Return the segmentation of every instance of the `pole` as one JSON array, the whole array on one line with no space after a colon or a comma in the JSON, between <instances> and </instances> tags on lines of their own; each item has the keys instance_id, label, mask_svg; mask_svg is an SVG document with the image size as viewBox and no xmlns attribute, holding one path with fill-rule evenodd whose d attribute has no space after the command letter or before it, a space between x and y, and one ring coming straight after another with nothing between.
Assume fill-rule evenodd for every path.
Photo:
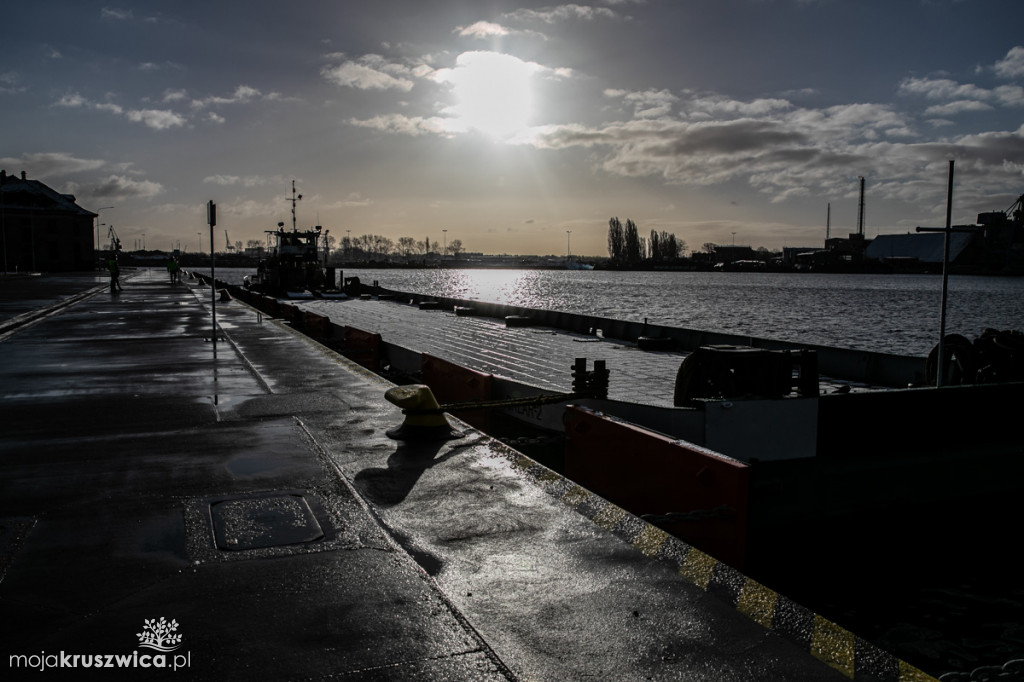
<instances>
[{"instance_id":1,"label":"pole","mask_svg":"<svg viewBox=\"0 0 1024 682\"><path fill-rule=\"evenodd\" d=\"M945 368L944 347L944 341L946 325L948 290L948 276L950 247L952 199L954 171L954 159L949 160L947 191L946 222L944 232L944 240L940 321L940 330L938 346L938 368L936 382L936 387L941 387Z\"/></svg>"},{"instance_id":2,"label":"pole","mask_svg":"<svg viewBox=\"0 0 1024 682\"><path fill-rule=\"evenodd\" d=\"M216 319L216 291L215 268L215 250L213 247L214 227L216 224L216 206L212 200L209 200L207 206L208 221L210 230L211 258L211 300L212 322L212 332L211 339L213 346L214 361L216 360L217 348Z\"/></svg>"}]
</instances>

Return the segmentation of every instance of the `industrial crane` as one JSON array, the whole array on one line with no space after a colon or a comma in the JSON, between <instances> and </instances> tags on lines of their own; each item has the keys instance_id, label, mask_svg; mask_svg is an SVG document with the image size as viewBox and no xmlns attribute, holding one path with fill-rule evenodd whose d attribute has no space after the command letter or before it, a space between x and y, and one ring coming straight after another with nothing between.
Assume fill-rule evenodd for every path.
<instances>
[{"instance_id":1,"label":"industrial crane","mask_svg":"<svg viewBox=\"0 0 1024 682\"><path fill-rule=\"evenodd\" d=\"M235 247L231 245L227 229L223 232L225 233L226 245L226 251L229 252L233 252L235 249Z\"/></svg>"},{"instance_id":2,"label":"industrial crane","mask_svg":"<svg viewBox=\"0 0 1024 682\"><path fill-rule=\"evenodd\" d=\"M110 245L109 250L113 253L121 250L121 244L119 239L114 229L113 225L108 226L108 234L107 236L110 241Z\"/></svg>"}]
</instances>

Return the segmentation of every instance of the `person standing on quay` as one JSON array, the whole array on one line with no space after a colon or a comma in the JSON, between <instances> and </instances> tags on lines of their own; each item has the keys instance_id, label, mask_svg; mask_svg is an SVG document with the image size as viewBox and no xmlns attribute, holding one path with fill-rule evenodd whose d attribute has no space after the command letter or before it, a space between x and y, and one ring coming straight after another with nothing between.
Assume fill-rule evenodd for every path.
<instances>
[{"instance_id":1,"label":"person standing on quay","mask_svg":"<svg viewBox=\"0 0 1024 682\"><path fill-rule=\"evenodd\" d=\"M119 281L119 277L120 273L118 264L116 254L112 254L108 260L107 264L111 279L110 282L111 292L115 293L123 289Z\"/></svg>"},{"instance_id":2,"label":"person standing on quay","mask_svg":"<svg viewBox=\"0 0 1024 682\"><path fill-rule=\"evenodd\" d=\"M169 257L167 264L167 270L169 274L170 282L173 285L179 281L180 266L176 258L173 255Z\"/></svg>"}]
</instances>

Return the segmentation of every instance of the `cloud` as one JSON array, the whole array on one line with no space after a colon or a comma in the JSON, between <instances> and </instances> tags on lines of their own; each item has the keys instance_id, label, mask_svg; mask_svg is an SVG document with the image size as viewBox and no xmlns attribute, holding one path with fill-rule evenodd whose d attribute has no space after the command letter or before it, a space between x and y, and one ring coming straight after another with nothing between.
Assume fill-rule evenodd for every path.
<instances>
[{"instance_id":1,"label":"cloud","mask_svg":"<svg viewBox=\"0 0 1024 682\"><path fill-rule=\"evenodd\" d=\"M742 181L779 204L803 196L849 194L851 176L868 175L887 178L875 191L875 195L907 201L933 200L942 183L921 182L921 173L942 173L942 164L952 157L971 168L974 176L993 183L986 191L1019 185L1024 165L1024 127L1012 133L988 133L932 142L916 142L919 136L912 121L891 106L867 103L842 105L820 109L798 108L783 100L734 101L719 95L689 95L678 100L679 117L637 118L591 126L572 124L542 127L533 144L544 149L590 149L590 161L598 171L612 175L636 177L661 177L666 183L705 186ZM630 95L640 104L656 98L660 91L633 93L608 89L604 96L625 99Z\"/></svg>"},{"instance_id":2,"label":"cloud","mask_svg":"<svg viewBox=\"0 0 1024 682\"><path fill-rule=\"evenodd\" d=\"M126 22L135 21L136 17L133 9L128 9L112 7L102 7L100 13L100 19L106 21L121 21ZM151 24L160 23L161 19L155 16L146 16L138 18L138 21Z\"/></svg>"},{"instance_id":3,"label":"cloud","mask_svg":"<svg viewBox=\"0 0 1024 682\"><path fill-rule=\"evenodd\" d=\"M106 162L96 159L83 159L66 152L39 152L35 153L24 154L20 157L12 157L0 158L0 165L9 168L23 168L31 174L40 177L59 176L96 170L104 166Z\"/></svg>"},{"instance_id":4,"label":"cloud","mask_svg":"<svg viewBox=\"0 0 1024 682\"><path fill-rule=\"evenodd\" d=\"M509 35L510 31L506 28L496 23L484 21L479 21L469 26L456 28L456 32L461 36L468 36L478 38L484 38Z\"/></svg>"},{"instance_id":5,"label":"cloud","mask_svg":"<svg viewBox=\"0 0 1024 682\"><path fill-rule=\"evenodd\" d=\"M993 109L989 102L1005 106L1015 107L1024 106L1024 88L1016 85L1003 85L990 90L971 84L962 84L950 79L907 78L900 83L898 92L902 95L917 95L929 100L944 101L943 105L935 105L926 110L926 115L950 115L971 111L983 111ZM1024 58L1024 49L1021 49L1022 58Z\"/></svg>"},{"instance_id":6,"label":"cloud","mask_svg":"<svg viewBox=\"0 0 1024 682\"><path fill-rule=\"evenodd\" d=\"M674 104L680 99L668 90L649 90L637 92L610 89L604 91L605 97L620 98L627 103L633 105L634 111L633 115L637 118L656 118L669 115Z\"/></svg>"},{"instance_id":7,"label":"cloud","mask_svg":"<svg viewBox=\"0 0 1024 682\"><path fill-rule=\"evenodd\" d=\"M125 9L106 7L101 8L101 18L103 19L121 21L126 21L131 20L134 16L132 9Z\"/></svg>"},{"instance_id":8,"label":"cloud","mask_svg":"<svg viewBox=\"0 0 1024 682\"><path fill-rule=\"evenodd\" d=\"M992 96L991 91L971 84L961 84L949 79L908 78L900 83L899 90L900 94L911 94L920 95L933 100L972 99L986 99Z\"/></svg>"},{"instance_id":9,"label":"cloud","mask_svg":"<svg viewBox=\"0 0 1024 682\"><path fill-rule=\"evenodd\" d=\"M124 201L130 198L149 198L159 195L164 191L164 187L158 182L136 180L123 176L111 175L94 185L84 187L82 191L85 195L108 200Z\"/></svg>"},{"instance_id":10,"label":"cloud","mask_svg":"<svg viewBox=\"0 0 1024 682\"><path fill-rule=\"evenodd\" d=\"M1016 46L1009 50L1005 58L997 62L993 68L997 75L1006 78L1015 78L1024 76L1024 47Z\"/></svg>"},{"instance_id":11,"label":"cloud","mask_svg":"<svg viewBox=\"0 0 1024 682\"><path fill-rule=\"evenodd\" d=\"M143 110L130 110L124 114L131 122L140 122L155 130L166 130L171 128L184 126L187 122L184 117L170 110L166 110L145 109Z\"/></svg>"},{"instance_id":12,"label":"cloud","mask_svg":"<svg viewBox=\"0 0 1024 682\"><path fill-rule=\"evenodd\" d=\"M259 176L248 176L226 175L221 174L204 177L203 183L224 186L240 186L248 188L272 185L277 186L286 186L289 181L281 176L273 176L269 177Z\"/></svg>"},{"instance_id":13,"label":"cloud","mask_svg":"<svg viewBox=\"0 0 1024 682\"><path fill-rule=\"evenodd\" d=\"M7 94L16 94L26 91L25 87L20 85L20 76L14 71L0 74L0 95Z\"/></svg>"},{"instance_id":14,"label":"cloud","mask_svg":"<svg viewBox=\"0 0 1024 682\"><path fill-rule=\"evenodd\" d=\"M187 92L184 90L173 90L167 89L164 93L162 100L164 102L182 101L188 98Z\"/></svg>"},{"instance_id":15,"label":"cloud","mask_svg":"<svg viewBox=\"0 0 1024 682\"><path fill-rule=\"evenodd\" d=\"M326 209L351 208L365 207L372 205L373 201L357 192L350 192L344 199L321 206Z\"/></svg>"},{"instance_id":16,"label":"cloud","mask_svg":"<svg viewBox=\"0 0 1024 682\"><path fill-rule=\"evenodd\" d=\"M385 114L366 119L358 119L352 118L347 121L350 125L378 130L383 132L414 136L429 134L449 136L444 119L433 117L428 118L420 117L410 117L399 114Z\"/></svg>"},{"instance_id":17,"label":"cloud","mask_svg":"<svg viewBox=\"0 0 1024 682\"><path fill-rule=\"evenodd\" d=\"M518 9L503 16L521 21L538 21L549 24L573 19L592 20L599 18L614 19L620 16L615 12L607 8L594 7L575 4L567 4L563 5L538 9Z\"/></svg>"},{"instance_id":18,"label":"cloud","mask_svg":"<svg viewBox=\"0 0 1024 682\"><path fill-rule=\"evenodd\" d=\"M68 93L60 98L55 104L55 106L74 108L88 106L89 102L78 93Z\"/></svg>"},{"instance_id":19,"label":"cloud","mask_svg":"<svg viewBox=\"0 0 1024 682\"><path fill-rule=\"evenodd\" d=\"M187 120L184 116L169 110L147 109L134 109L126 111L119 105L109 102L94 102L76 93L68 93L55 102L54 106L70 108L84 108L101 111L117 115L122 115L130 121L143 124L155 130L163 130L186 125Z\"/></svg>"},{"instance_id":20,"label":"cloud","mask_svg":"<svg viewBox=\"0 0 1024 682\"><path fill-rule=\"evenodd\" d=\"M959 100L929 107L925 110L925 115L937 117L946 116L951 116L966 112L991 110L993 107L983 102L974 100Z\"/></svg>"},{"instance_id":21,"label":"cloud","mask_svg":"<svg viewBox=\"0 0 1024 682\"><path fill-rule=\"evenodd\" d=\"M261 91L248 85L239 85L231 95L226 97L222 96L211 96L201 99L193 99L192 104L193 109L201 109L210 106L241 104L247 103L262 96Z\"/></svg>"},{"instance_id":22,"label":"cloud","mask_svg":"<svg viewBox=\"0 0 1024 682\"><path fill-rule=\"evenodd\" d=\"M337 66L325 66L321 71L321 75L329 81L344 87L351 87L364 90L398 90L407 92L413 88L415 82L409 77L414 74L408 66L388 62L379 55L370 54L362 57L357 61L348 60Z\"/></svg>"}]
</instances>

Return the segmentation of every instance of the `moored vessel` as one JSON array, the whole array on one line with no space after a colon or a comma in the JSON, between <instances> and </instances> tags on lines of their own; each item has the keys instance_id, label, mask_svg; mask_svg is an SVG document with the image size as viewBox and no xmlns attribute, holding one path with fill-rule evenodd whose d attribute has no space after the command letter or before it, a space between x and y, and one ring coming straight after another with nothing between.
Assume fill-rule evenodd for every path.
<instances>
[{"instance_id":1,"label":"moored vessel","mask_svg":"<svg viewBox=\"0 0 1024 682\"><path fill-rule=\"evenodd\" d=\"M244 281L245 287L259 293L286 298L309 298L326 289L334 289L320 254L320 239L325 236L321 226L299 231L296 221L296 204L303 196L297 193L293 180L291 201L292 225L291 230L286 230L283 222L278 222L276 230L267 230L268 255L258 263L255 275L247 276Z\"/></svg>"}]
</instances>

